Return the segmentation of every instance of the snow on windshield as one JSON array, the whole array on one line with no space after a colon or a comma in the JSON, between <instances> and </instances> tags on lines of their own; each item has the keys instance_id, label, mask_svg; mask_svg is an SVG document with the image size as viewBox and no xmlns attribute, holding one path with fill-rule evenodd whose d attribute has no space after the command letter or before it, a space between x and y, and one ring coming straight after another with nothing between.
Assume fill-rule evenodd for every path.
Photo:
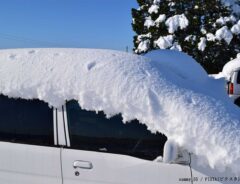
<instances>
[{"instance_id":1,"label":"snow on windshield","mask_svg":"<svg viewBox=\"0 0 240 184\"><path fill-rule=\"evenodd\" d=\"M14 50L0 50L0 93L12 97L18 97L26 99L32 99L36 98L48 102L50 106L60 107L66 100L77 99L82 108L87 110L104 111L108 117L121 113L125 122L136 119L147 125L148 129L153 132L160 132L197 155L204 160L208 160L210 166L222 169L226 166L231 167L234 172L240 173L240 111L228 98L224 91L224 84L207 76L206 72L190 57L182 53L175 51L165 50L152 52L144 56L139 56L122 52L91 49L18 49Z\"/></svg>"}]
</instances>

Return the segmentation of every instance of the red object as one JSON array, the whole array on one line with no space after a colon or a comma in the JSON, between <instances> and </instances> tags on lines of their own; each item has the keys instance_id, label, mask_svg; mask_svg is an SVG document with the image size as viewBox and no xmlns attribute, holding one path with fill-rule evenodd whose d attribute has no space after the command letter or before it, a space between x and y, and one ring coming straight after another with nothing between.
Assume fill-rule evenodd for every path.
<instances>
[{"instance_id":1,"label":"red object","mask_svg":"<svg viewBox=\"0 0 240 184\"><path fill-rule=\"evenodd\" d=\"M229 94L233 94L234 92L234 84L233 83L229 83Z\"/></svg>"}]
</instances>

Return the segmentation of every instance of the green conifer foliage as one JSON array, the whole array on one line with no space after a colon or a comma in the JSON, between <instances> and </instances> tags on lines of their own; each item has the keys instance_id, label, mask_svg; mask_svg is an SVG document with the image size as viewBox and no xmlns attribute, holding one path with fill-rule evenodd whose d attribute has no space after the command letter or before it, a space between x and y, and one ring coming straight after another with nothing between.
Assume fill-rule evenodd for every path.
<instances>
[{"instance_id":1,"label":"green conifer foliage","mask_svg":"<svg viewBox=\"0 0 240 184\"><path fill-rule=\"evenodd\" d=\"M240 31L232 31L233 26L238 24L238 20L240 27L239 15L232 11L232 7L226 7L222 2L222 0L144 0L137 0L139 5L139 9L132 9L132 15L133 19L132 26L136 34L134 37L134 52L138 54L144 53L156 49L176 49L187 53L195 59L205 68L208 73L217 73L221 71L224 64L233 58L240 52ZM174 24L171 28L171 25L174 21L181 24ZM173 21L169 21L170 18Z\"/></svg>"}]
</instances>

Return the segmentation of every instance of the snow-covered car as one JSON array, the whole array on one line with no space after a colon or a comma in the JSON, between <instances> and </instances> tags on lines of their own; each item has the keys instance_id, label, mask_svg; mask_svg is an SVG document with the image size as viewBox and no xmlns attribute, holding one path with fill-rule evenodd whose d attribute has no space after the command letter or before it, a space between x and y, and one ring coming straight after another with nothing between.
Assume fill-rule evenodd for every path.
<instances>
[{"instance_id":1,"label":"snow-covered car","mask_svg":"<svg viewBox=\"0 0 240 184\"><path fill-rule=\"evenodd\" d=\"M217 95L205 86L221 90L221 87L208 77L204 70L190 57L182 53L174 51L167 51L153 52L143 57L116 51L85 49L16 49L16 50L0 50L0 183L9 184L76 184L111 184L150 184L166 183L170 184L181 183L232 183L231 178L238 176L240 159L239 152L239 111L222 92ZM190 72L185 66L190 66Z\"/></svg>"}]
</instances>

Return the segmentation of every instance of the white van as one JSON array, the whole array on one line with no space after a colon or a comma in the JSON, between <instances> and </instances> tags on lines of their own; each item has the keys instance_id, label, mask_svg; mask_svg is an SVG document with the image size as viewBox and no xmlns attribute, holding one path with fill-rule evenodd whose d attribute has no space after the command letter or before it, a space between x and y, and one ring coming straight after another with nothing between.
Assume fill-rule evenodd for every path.
<instances>
[{"instance_id":1,"label":"white van","mask_svg":"<svg viewBox=\"0 0 240 184\"><path fill-rule=\"evenodd\" d=\"M235 70L237 71L232 72L232 74L229 81L227 83L228 85L227 89L229 96L234 102L236 105L240 106L240 70Z\"/></svg>"}]
</instances>

